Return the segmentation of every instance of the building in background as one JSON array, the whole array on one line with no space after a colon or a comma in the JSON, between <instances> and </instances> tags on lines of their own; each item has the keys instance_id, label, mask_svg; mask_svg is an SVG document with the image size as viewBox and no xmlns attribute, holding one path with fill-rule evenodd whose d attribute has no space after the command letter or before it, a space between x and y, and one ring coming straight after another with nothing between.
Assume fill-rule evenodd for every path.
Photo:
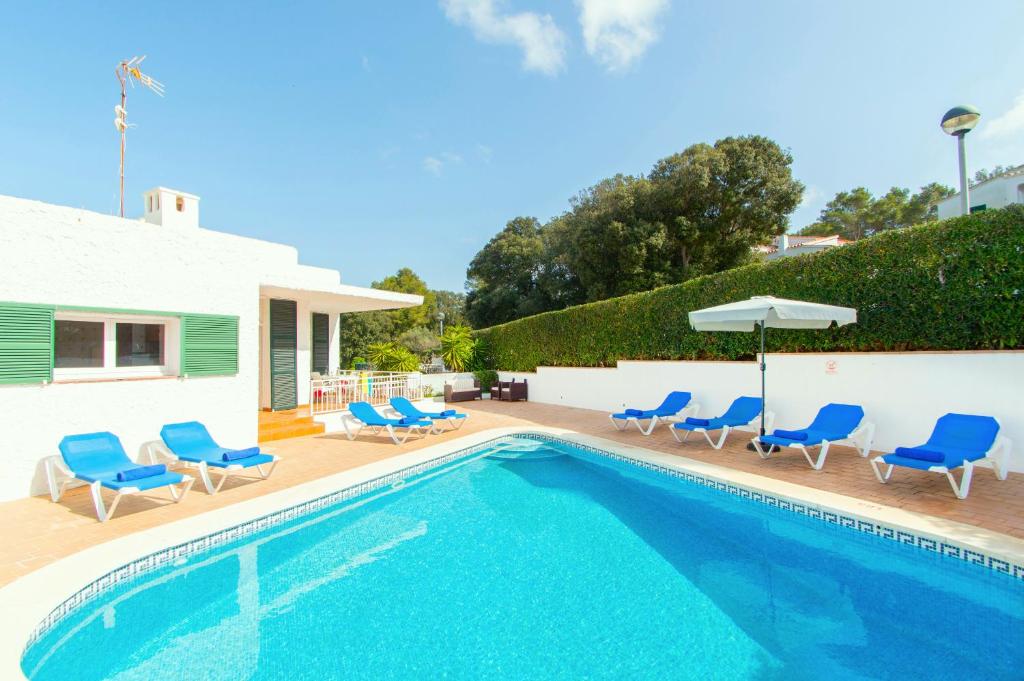
<instances>
[{"instance_id":1,"label":"building in background","mask_svg":"<svg viewBox=\"0 0 1024 681\"><path fill-rule=\"evenodd\" d=\"M259 410L288 410L309 402L311 372L328 373L338 369L339 314L421 305L421 296L343 285L338 271L299 264L296 248L202 228L199 221L199 197L160 186L145 193L143 219L133 220L0 195L0 412L13 427L0 428L5 468L0 480L0 501L45 491L41 459L54 454L63 435L99 431L115 432L134 459L168 422L203 421L219 441L247 447L257 441Z\"/></svg>"},{"instance_id":2,"label":"building in background","mask_svg":"<svg viewBox=\"0 0 1024 681\"><path fill-rule=\"evenodd\" d=\"M804 236L789 234L782 234L774 239L769 245L757 247L758 252L765 254L765 259L770 260L812 253L849 243L847 240L841 238L837 235L819 236Z\"/></svg>"},{"instance_id":3,"label":"building in background","mask_svg":"<svg viewBox=\"0 0 1024 681\"><path fill-rule=\"evenodd\" d=\"M1024 204L1024 163L1008 170L997 176L985 180L971 187L969 191L970 207L970 213L986 210L1001 208L1013 204ZM938 219L944 219L961 215L959 191L936 204Z\"/></svg>"}]
</instances>

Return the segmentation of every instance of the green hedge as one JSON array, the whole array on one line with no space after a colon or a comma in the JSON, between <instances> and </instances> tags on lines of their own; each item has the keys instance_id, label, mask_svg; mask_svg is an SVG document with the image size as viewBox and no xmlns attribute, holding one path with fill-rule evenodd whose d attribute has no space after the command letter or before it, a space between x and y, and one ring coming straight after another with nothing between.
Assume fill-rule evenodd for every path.
<instances>
[{"instance_id":1,"label":"green hedge","mask_svg":"<svg viewBox=\"0 0 1024 681\"><path fill-rule=\"evenodd\" d=\"M687 312L763 294L857 308L858 324L821 331L769 331L769 349L776 352L1012 349L1024 347L1024 206L1015 206L884 233L838 249L747 266L650 291L541 314L477 331L492 367L505 370L530 371L539 366L613 366L617 360L696 359L731 360L752 358L756 352L757 334L696 332L688 325Z\"/></svg>"}]
</instances>

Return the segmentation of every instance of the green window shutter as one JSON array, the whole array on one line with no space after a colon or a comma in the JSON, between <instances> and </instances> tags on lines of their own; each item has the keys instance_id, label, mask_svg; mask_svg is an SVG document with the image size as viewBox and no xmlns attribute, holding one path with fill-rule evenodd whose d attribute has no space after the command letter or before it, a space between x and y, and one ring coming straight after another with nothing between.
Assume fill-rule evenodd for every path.
<instances>
[{"instance_id":1,"label":"green window shutter","mask_svg":"<svg viewBox=\"0 0 1024 681\"><path fill-rule=\"evenodd\" d=\"M187 376L232 375L238 373L238 318L231 316L207 315L181 315L181 363L180 374Z\"/></svg>"},{"instance_id":2,"label":"green window shutter","mask_svg":"<svg viewBox=\"0 0 1024 681\"><path fill-rule=\"evenodd\" d=\"M312 337L311 370L326 376L329 371L329 348L330 344L329 323L329 315L321 313L312 313L311 333Z\"/></svg>"},{"instance_id":3,"label":"green window shutter","mask_svg":"<svg viewBox=\"0 0 1024 681\"><path fill-rule=\"evenodd\" d=\"M14 303L0 303L0 384L24 384L43 383L52 381L54 306L18 304Z\"/></svg>"},{"instance_id":4,"label":"green window shutter","mask_svg":"<svg viewBox=\"0 0 1024 681\"><path fill-rule=\"evenodd\" d=\"M297 305L295 301L287 300L271 299L269 303L270 311L270 346L269 350L271 389L271 408L275 410L285 410L297 408L296 360L297 348Z\"/></svg>"}]
</instances>

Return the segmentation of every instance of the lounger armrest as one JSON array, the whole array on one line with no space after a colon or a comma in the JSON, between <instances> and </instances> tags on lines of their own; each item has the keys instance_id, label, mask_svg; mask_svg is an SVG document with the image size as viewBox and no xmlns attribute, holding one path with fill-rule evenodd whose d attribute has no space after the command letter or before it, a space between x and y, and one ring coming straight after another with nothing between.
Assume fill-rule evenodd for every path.
<instances>
[{"instance_id":1,"label":"lounger armrest","mask_svg":"<svg viewBox=\"0 0 1024 681\"><path fill-rule=\"evenodd\" d=\"M867 457L870 453L875 431L875 426L873 422L863 421L849 436L847 439L855 443L862 457Z\"/></svg>"},{"instance_id":2,"label":"lounger armrest","mask_svg":"<svg viewBox=\"0 0 1024 681\"><path fill-rule=\"evenodd\" d=\"M162 464L172 464L178 462L178 457L172 452L167 447L161 440L153 440L143 444L143 462L150 465Z\"/></svg>"},{"instance_id":3,"label":"lounger armrest","mask_svg":"<svg viewBox=\"0 0 1024 681\"><path fill-rule=\"evenodd\" d=\"M66 465L61 455L51 455L43 459L43 461L48 489L52 501L56 502L62 495L64 489L68 482L75 479L74 474Z\"/></svg>"}]
</instances>

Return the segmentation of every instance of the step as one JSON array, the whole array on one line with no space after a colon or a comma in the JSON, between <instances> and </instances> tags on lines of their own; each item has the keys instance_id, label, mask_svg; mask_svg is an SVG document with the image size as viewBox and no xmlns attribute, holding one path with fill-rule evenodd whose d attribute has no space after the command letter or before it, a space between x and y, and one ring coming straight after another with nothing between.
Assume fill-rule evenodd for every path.
<instances>
[{"instance_id":1,"label":"step","mask_svg":"<svg viewBox=\"0 0 1024 681\"><path fill-rule=\"evenodd\" d=\"M263 442L325 433L325 424L313 421L311 417L289 421L276 423L261 423L258 432L258 441Z\"/></svg>"}]
</instances>

